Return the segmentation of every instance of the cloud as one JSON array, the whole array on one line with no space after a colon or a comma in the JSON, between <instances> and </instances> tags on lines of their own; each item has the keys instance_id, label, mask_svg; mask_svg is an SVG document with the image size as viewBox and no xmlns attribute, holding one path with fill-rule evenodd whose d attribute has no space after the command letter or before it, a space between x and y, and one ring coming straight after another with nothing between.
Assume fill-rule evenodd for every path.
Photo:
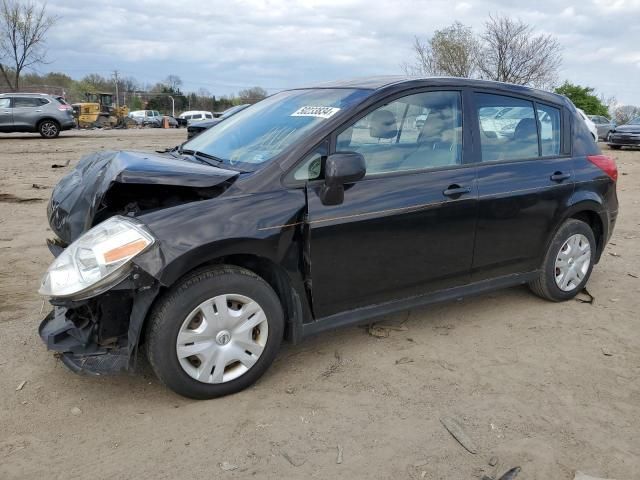
<instances>
[{"instance_id":1,"label":"cloud","mask_svg":"<svg viewBox=\"0 0 640 480\"><path fill-rule=\"evenodd\" d=\"M304 84L358 76L401 73L401 64L411 59L411 44L414 35L425 37L457 20L479 31L490 13L511 15L535 26L537 30L557 36L564 49L564 60L560 78L594 87L606 95L615 95L623 102L640 104L640 90L630 86L640 84L637 54L630 40L640 37L636 11L640 13L640 0L567 0L560 9L554 0L539 0L532 5L530 0L480 0L451 2L447 0L236 0L199 1L195 0L48 0L48 11L62 17L50 34L49 58L53 61L46 69L65 71L77 78L91 72L106 74L116 69L145 83L157 82L170 74L180 75L187 90L206 88L216 95L231 93L248 86L260 85L272 91Z\"/></svg>"}]
</instances>

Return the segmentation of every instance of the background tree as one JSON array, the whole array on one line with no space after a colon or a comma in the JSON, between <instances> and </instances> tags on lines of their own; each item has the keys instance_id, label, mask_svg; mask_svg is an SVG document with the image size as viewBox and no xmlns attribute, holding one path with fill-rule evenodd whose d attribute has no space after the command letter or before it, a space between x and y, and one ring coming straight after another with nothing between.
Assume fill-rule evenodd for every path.
<instances>
[{"instance_id":1,"label":"background tree","mask_svg":"<svg viewBox=\"0 0 640 480\"><path fill-rule=\"evenodd\" d=\"M242 90L238 92L238 102L241 104L252 104L257 102L267 97L268 93L264 88L258 87L253 87L251 88Z\"/></svg>"},{"instance_id":2,"label":"background tree","mask_svg":"<svg viewBox=\"0 0 640 480\"><path fill-rule=\"evenodd\" d=\"M551 87L556 82L556 73L561 63L561 46L553 36L545 34L535 34L533 28L519 20L515 20L505 16L490 16L481 37L481 49L478 58L478 64L482 78L499 81L545 88Z\"/></svg>"},{"instance_id":3,"label":"background tree","mask_svg":"<svg viewBox=\"0 0 640 480\"><path fill-rule=\"evenodd\" d=\"M615 121L619 124L623 124L627 123L633 119L640 116L640 107L629 105L626 105L618 107L614 110L614 117Z\"/></svg>"},{"instance_id":4,"label":"background tree","mask_svg":"<svg viewBox=\"0 0 640 480\"><path fill-rule=\"evenodd\" d=\"M415 58L413 64L406 64L402 67L408 75L471 77L475 75L477 68L477 57L479 46L478 42L471 28L466 26L458 21L448 27L434 32L433 36L425 42L421 41L419 37L414 38L413 50Z\"/></svg>"},{"instance_id":5,"label":"background tree","mask_svg":"<svg viewBox=\"0 0 640 480\"><path fill-rule=\"evenodd\" d=\"M18 90L20 86L20 78L23 70L38 64L45 63L46 53L45 44L45 36L48 31L57 21L57 17L46 15L46 3L40 7L31 2L22 2L18 0L1 0L0 9L0 72L8 87L13 90Z\"/></svg>"},{"instance_id":6,"label":"background tree","mask_svg":"<svg viewBox=\"0 0 640 480\"><path fill-rule=\"evenodd\" d=\"M581 108L587 115L594 115L609 116L608 108L594 93L594 89L589 87L584 87L572 84L566 81L563 85L555 89L555 92L559 94L564 95L572 101L576 107Z\"/></svg>"}]
</instances>

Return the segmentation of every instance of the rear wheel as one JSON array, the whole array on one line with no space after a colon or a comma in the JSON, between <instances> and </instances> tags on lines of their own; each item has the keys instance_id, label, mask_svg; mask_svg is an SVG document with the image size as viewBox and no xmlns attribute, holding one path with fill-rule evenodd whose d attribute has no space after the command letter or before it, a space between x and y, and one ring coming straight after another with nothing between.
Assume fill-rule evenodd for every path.
<instances>
[{"instance_id":1,"label":"rear wheel","mask_svg":"<svg viewBox=\"0 0 640 480\"><path fill-rule=\"evenodd\" d=\"M283 336L284 326L284 315L277 295L265 281L250 271L232 266L219 266L196 272L187 277L165 295L151 314L148 335L148 355L152 368L160 380L177 393L191 398L206 399L235 393L253 384L267 369L277 354Z\"/></svg>"},{"instance_id":2,"label":"rear wheel","mask_svg":"<svg viewBox=\"0 0 640 480\"><path fill-rule=\"evenodd\" d=\"M596 249L595 237L591 228L584 222L574 219L569 219L557 230L546 254L539 277L530 284L532 291L540 297L553 301L562 301L570 299L579 293L586 284L591 273L595 259Z\"/></svg>"},{"instance_id":3,"label":"rear wheel","mask_svg":"<svg viewBox=\"0 0 640 480\"><path fill-rule=\"evenodd\" d=\"M38 131L43 138L54 138L58 136L60 132L60 126L56 121L52 120L44 120L39 123L38 127Z\"/></svg>"}]
</instances>

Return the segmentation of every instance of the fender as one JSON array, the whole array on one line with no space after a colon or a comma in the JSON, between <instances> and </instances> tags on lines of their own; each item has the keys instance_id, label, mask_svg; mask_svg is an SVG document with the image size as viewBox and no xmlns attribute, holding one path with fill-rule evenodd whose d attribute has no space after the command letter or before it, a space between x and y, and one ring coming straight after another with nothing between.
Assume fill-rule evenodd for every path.
<instances>
[{"instance_id":1,"label":"fender","mask_svg":"<svg viewBox=\"0 0 640 480\"><path fill-rule=\"evenodd\" d=\"M568 201L566 207L563 211L561 216L559 216L555 226L545 241L545 247L539 260L541 263L549 247L553 238L560 227L566 220L582 212L587 212L590 214L595 214L600 221L602 231L602 235L597 246L596 259L596 263L598 262L602 253L608 234L609 224L608 215L600 197L594 193L588 191L580 190L574 192Z\"/></svg>"}]
</instances>

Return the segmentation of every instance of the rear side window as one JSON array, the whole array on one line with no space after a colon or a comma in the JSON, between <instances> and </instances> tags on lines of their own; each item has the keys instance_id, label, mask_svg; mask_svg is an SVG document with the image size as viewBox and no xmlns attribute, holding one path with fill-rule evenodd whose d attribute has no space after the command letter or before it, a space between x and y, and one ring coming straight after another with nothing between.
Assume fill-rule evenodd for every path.
<instances>
[{"instance_id":1,"label":"rear side window","mask_svg":"<svg viewBox=\"0 0 640 480\"><path fill-rule=\"evenodd\" d=\"M59 103L63 105L70 105L61 97L55 97L55 100Z\"/></svg>"},{"instance_id":2,"label":"rear side window","mask_svg":"<svg viewBox=\"0 0 640 480\"><path fill-rule=\"evenodd\" d=\"M205 114L205 116L206 118L211 119L213 118L212 114Z\"/></svg>"},{"instance_id":3,"label":"rear side window","mask_svg":"<svg viewBox=\"0 0 640 480\"><path fill-rule=\"evenodd\" d=\"M41 98L27 97L14 97L14 108L31 107L36 107L41 106L49 102Z\"/></svg>"},{"instance_id":4,"label":"rear side window","mask_svg":"<svg viewBox=\"0 0 640 480\"><path fill-rule=\"evenodd\" d=\"M502 160L515 160L539 157L538 138L538 128L537 128L533 102L525 100L499 95L475 93L475 99L480 130L481 149L483 162Z\"/></svg>"},{"instance_id":5,"label":"rear side window","mask_svg":"<svg viewBox=\"0 0 640 480\"><path fill-rule=\"evenodd\" d=\"M0 98L0 108L9 108L10 104L10 99L8 98Z\"/></svg>"},{"instance_id":6,"label":"rear side window","mask_svg":"<svg viewBox=\"0 0 640 480\"><path fill-rule=\"evenodd\" d=\"M551 106L537 104L537 112L540 129L541 149L542 156L555 156L560 154L561 122L561 115L559 109Z\"/></svg>"}]
</instances>

